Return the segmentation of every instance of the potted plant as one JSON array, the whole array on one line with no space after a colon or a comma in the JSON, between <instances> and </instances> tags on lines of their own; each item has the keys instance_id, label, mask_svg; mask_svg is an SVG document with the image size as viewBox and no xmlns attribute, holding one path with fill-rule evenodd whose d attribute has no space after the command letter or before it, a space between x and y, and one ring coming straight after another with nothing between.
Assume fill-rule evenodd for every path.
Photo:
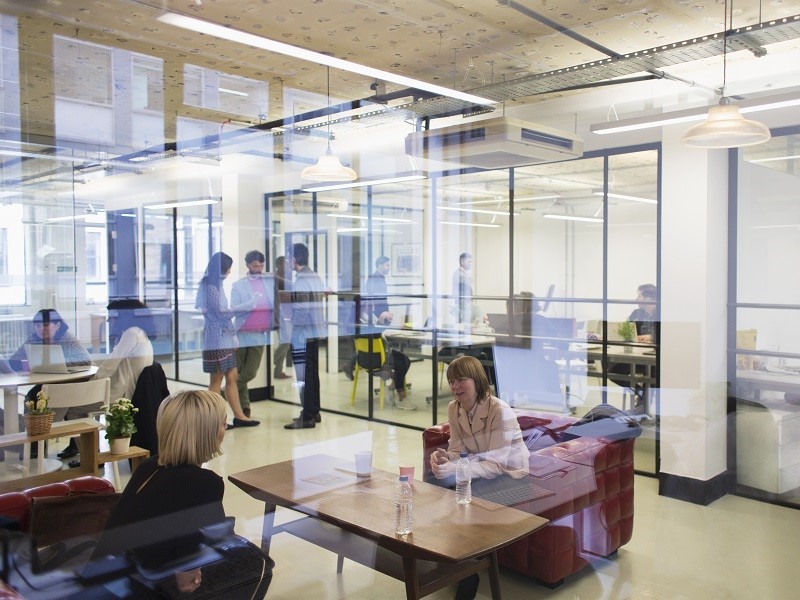
<instances>
[{"instance_id":1,"label":"potted plant","mask_svg":"<svg viewBox=\"0 0 800 600\"><path fill-rule=\"evenodd\" d=\"M134 415L139 409L133 406L131 400L124 398L119 398L108 406L105 413L106 421L106 427L105 438L110 442L112 454L123 454L129 450L131 435L137 431L134 421Z\"/></svg>"},{"instance_id":2,"label":"potted plant","mask_svg":"<svg viewBox=\"0 0 800 600\"><path fill-rule=\"evenodd\" d=\"M29 436L44 435L50 431L53 421L55 413L48 406L50 398L44 391L41 390L37 393L35 401L31 400L25 402L26 411L24 418L26 431Z\"/></svg>"},{"instance_id":3,"label":"potted plant","mask_svg":"<svg viewBox=\"0 0 800 600\"><path fill-rule=\"evenodd\" d=\"M622 339L627 342L631 342L635 340L637 335L636 323L629 321L625 321L618 324L617 332ZM623 350L627 353L632 352L632 346L626 345Z\"/></svg>"}]
</instances>

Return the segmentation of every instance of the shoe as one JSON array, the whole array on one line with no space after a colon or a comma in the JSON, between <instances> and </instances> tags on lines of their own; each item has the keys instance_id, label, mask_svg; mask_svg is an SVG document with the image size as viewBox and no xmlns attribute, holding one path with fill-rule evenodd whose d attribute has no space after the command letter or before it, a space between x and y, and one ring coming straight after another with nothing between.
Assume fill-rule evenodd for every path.
<instances>
[{"instance_id":1,"label":"shoe","mask_svg":"<svg viewBox=\"0 0 800 600\"><path fill-rule=\"evenodd\" d=\"M321 423L321 414L317 412L313 419L315 423Z\"/></svg>"},{"instance_id":2,"label":"shoe","mask_svg":"<svg viewBox=\"0 0 800 600\"><path fill-rule=\"evenodd\" d=\"M251 414L251 410L248 406L248 408L242 408L242 410L246 417L250 418Z\"/></svg>"},{"instance_id":3,"label":"shoe","mask_svg":"<svg viewBox=\"0 0 800 600\"><path fill-rule=\"evenodd\" d=\"M291 375L284 373L280 373L273 376L276 379L291 379Z\"/></svg>"},{"instance_id":4,"label":"shoe","mask_svg":"<svg viewBox=\"0 0 800 600\"><path fill-rule=\"evenodd\" d=\"M245 427L251 427L258 426L261 422L257 420L245 420L234 418L233 423L234 428Z\"/></svg>"},{"instance_id":5,"label":"shoe","mask_svg":"<svg viewBox=\"0 0 800 600\"><path fill-rule=\"evenodd\" d=\"M284 428L292 430L297 429L311 428L315 428L316 424L314 419L308 420L304 420L297 418L298 419L293 419L291 423L285 425Z\"/></svg>"},{"instance_id":6,"label":"shoe","mask_svg":"<svg viewBox=\"0 0 800 600\"><path fill-rule=\"evenodd\" d=\"M78 455L79 451L77 445L74 446L71 444L61 452L58 453L57 456L59 459L63 459L72 458Z\"/></svg>"},{"instance_id":7,"label":"shoe","mask_svg":"<svg viewBox=\"0 0 800 600\"><path fill-rule=\"evenodd\" d=\"M78 468L82 465L80 459L76 459L68 462L68 466L71 468Z\"/></svg>"},{"instance_id":8,"label":"shoe","mask_svg":"<svg viewBox=\"0 0 800 600\"><path fill-rule=\"evenodd\" d=\"M354 381L354 373L353 368L348 366L342 369L345 375L350 381Z\"/></svg>"},{"instance_id":9,"label":"shoe","mask_svg":"<svg viewBox=\"0 0 800 600\"><path fill-rule=\"evenodd\" d=\"M455 600L473 600L476 596L480 580L478 574L473 574L459 581L455 597Z\"/></svg>"},{"instance_id":10,"label":"shoe","mask_svg":"<svg viewBox=\"0 0 800 600\"><path fill-rule=\"evenodd\" d=\"M395 408L406 411L413 411L418 408L409 400L404 400L400 399L394 403Z\"/></svg>"}]
</instances>

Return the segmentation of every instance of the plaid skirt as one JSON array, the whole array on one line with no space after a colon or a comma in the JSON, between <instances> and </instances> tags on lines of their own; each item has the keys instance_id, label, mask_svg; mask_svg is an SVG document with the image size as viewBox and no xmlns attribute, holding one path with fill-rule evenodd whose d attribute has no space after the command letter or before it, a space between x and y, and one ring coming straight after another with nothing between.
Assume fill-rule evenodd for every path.
<instances>
[{"instance_id":1,"label":"plaid skirt","mask_svg":"<svg viewBox=\"0 0 800 600\"><path fill-rule=\"evenodd\" d=\"M203 372L208 373L220 372L224 373L236 367L235 350L230 349L217 349L203 350L202 353Z\"/></svg>"}]
</instances>

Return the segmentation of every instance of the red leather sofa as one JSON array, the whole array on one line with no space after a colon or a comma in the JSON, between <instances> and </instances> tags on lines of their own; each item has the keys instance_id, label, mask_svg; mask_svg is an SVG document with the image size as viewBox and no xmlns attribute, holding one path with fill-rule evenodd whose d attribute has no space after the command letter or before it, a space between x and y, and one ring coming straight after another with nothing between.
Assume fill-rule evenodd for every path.
<instances>
[{"instance_id":1,"label":"red leather sofa","mask_svg":"<svg viewBox=\"0 0 800 600\"><path fill-rule=\"evenodd\" d=\"M20 522L21 530L25 532L29 530L31 511L34 498L38 498L104 494L116 494L115 488L112 483L105 479L93 476L85 476L60 482L47 484L35 487L19 492L9 492L0 494L0 514Z\"/></svg>"},{"instance_id":2,"label":"red leather sofa","mask_svg":"<svg viewBox=\"0 0 800 600\"><path fill-rule=\"evenodd\" d=\"M542 413L517 411L519 423L530 452L530 482L548 495L513 505L518 509L545 517L551 522L546 527L502 549L499 553L499 565L525 574L550 587L557 587L568 576L588 565L593 558L610 556L631 539L633 528L633 486L634 478L633 455L633 438L612 442L605 439L584 437L562 442L563 433L575 422L574 418ZM435 481L430 468L429 455L438 447L447 448L450 426L446 423L427 428L423 433L424 463L424 481Z\"/></svg>"}]
</instances>

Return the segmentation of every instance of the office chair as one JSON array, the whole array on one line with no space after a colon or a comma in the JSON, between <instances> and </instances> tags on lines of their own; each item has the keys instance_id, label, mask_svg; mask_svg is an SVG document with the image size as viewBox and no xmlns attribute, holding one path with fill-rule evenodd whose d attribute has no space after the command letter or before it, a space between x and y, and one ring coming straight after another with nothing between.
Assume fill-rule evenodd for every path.
<instances>
[{"instance_id":1,"label":"office chair","mask_svg":"<svg viewBox=\"0 0 800 600\"><path fill-rule=\"evenodd\" d=\"M351 398L351 406L355 406L355 397L359 373L362 370L371 372L379 375L380 383L379 404L381 411L384 407L385 387L385 368L386 356L383 341L378 335L371 337L356 337L354 341L356 353L356 362L354 371L353 384Z\"/></svg>"}]
</instances>

